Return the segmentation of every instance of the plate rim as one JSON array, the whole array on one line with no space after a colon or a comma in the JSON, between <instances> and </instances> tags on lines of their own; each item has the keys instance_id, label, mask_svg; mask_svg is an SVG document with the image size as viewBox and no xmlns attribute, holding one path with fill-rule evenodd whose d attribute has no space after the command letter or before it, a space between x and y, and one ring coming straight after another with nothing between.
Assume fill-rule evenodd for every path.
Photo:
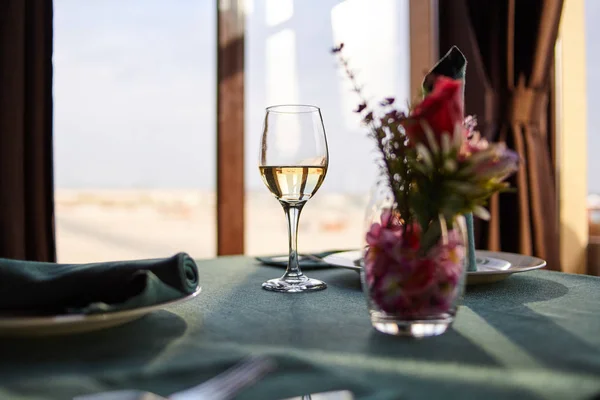
<instances>
[{"instance_id":1,"label":"plate rim","mask_svg":"<svg viewBox=\"0 0 600 400\"><path fill-rule=\"evenodd\" d=\"M509 262L511 261L504 258L497 257L499 256L494 257L494 255L507 255L521 257L528 257L535 260L536 264L527 266L512 266L512 262L510 268L505 270L491 271L469 271L468 275L478 276L489 275L508 274L524 272L543 268L547 265L546 261L538 257L525 255L516 253L504 252L500 252L485 250L476 250L476 252L489 254L489 258L499 258Z\"/></svg>"},{"instance_id":2,"label":"plate rim","mask_svg":"<svg viewBox=\"0 0 600 400\"><path fill-rule=\"evenodd\" d=\"M489 257L502 259L506 261L510 261L500 257L503 255L522 257L528 257L535 260L536 264L528 266L517 266L511 265L510 269L493 271L467 271L468 276L500 275L509 275L515 273L525 272L543 268L547 265L546 261L540 258L533 256L529 256L516 253L504 252L499 252L484 250L476 250L476 253L484 253ZM330 263L327 259L345 253L350 253L361 252L361 250L350 250L332 254L323 258L323 261L332 266L358 271L362 270L362 268L358 266L354 266L334 264ZM495 257L492 255L501 255Z\"/></svg>"},{"instance_id":3,"label":"plate rim","mask_svg":"<svg viewBox=\"0 0 600 400\"><path fill-rule=\"evenodd\" d=\"M0 316L0 330L5 329L15 329L32 327L65 325L69 324L86 322L93 323L109 320L126 319L140 315L144 315L153 311L176 305L192 299L198 295L202 290L202 286L197 286L195 291L183 297L156 304L129 309L116 311L91 314L68 314L44 316L18 316L4 317Z\"/></svg>"}]
</instances>

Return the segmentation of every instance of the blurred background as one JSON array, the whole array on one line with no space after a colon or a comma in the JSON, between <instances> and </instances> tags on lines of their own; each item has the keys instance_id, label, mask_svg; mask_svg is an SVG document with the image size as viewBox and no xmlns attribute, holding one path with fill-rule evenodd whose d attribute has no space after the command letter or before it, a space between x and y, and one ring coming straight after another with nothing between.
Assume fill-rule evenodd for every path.
<instances>
[{"instance_id":1,"label":"blurred background","mask_svg":"<svg viewBox=\"0 0 600 400\"><path fill-rule=\"evenodd\" d=\"M58 259L63 262L81 262L111 258L159 257L182 249L199 258L215 256L216 97L216 2L201 0L55 0L55 53L54 57L56 226ZM339 70L329 48L342 38L348 43L347 52L366 87L366 92L375 97L393 96L409 100L408 1L380 0L377 10L362 0L255 0L246 3L245 110L246 254L287 253L287 227L281 206L265 188L258 173L258 146L265 106L286 103L315 104L322 109L330 150L330 167L322 188L304 209L300 225L299 245L302 252L336 248L354 248L360 245L364 209L368 193L378 174L373 162L372 144L352 111L358 102Z\"/></svg>"},{"instance_id":2,"label":"blurred background","mask_svg":"<svg viewBox=\"0 0 600 400\"><path fill-rule=\"evenodd\" d=\"M156 257L184 250L198 258L216 256L216 1L201 0L54 0L54 141L56 224L58 262L78 262ZM252 255L287 252L286 224L281 207L261 183L256 162L264 108L269 105L285 103L317 104L322 110L330 147L330 167L324 185L304 209L300 224L299 246L301 252L353 248L361 245L363 216L369 190L378 174L373 163L373 147L352 111L357 102L329 51L333 44L343 40L349 57L371 97L393 96L400 100L410 100L409 0L378 0L376 9L370 0L246 0L245 5L245 203L245 252ZM600 242L600 203L600 121L600 113L593 112L600 99L600 42L586 39L588 171L588 207L590 244ZM585 0L586 38L599 37L600 1Z\"/></svg>"}]
</instances>

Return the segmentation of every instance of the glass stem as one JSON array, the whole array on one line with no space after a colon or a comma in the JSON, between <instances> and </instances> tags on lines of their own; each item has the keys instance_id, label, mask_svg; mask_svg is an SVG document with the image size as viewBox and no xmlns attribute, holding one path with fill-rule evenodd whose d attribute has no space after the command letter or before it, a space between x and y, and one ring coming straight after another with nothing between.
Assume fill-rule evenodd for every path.
<instances>
[{"instance_id":1,"label":"glass stem","mask_svg":"<svg viewBox=\"0 0 600 400\"><path fill-rule=\"evenodd\" d=\"M289 259L287 268L283 279L297 279L302 277L303 275L300 269L297 248L297 240L298 226L300 214L305 202L292 203L292 204L285 202L281 202L288 221L289 254Z\"/></svg>"}]
</instances>

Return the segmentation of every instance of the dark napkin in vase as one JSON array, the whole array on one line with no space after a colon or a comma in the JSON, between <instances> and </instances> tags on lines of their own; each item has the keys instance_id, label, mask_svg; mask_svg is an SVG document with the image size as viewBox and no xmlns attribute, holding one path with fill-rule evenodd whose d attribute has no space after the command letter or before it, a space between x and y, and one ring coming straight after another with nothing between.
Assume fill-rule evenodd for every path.
<instances>
[{"instance_id":1,"label":"dark napkin in vase","mask_svg":"<svg viewBox=\"0 0 600 400\"><path fill-rule=\"evenodd\" d=\"M318 253L313 253L309 255L316 258L313 258L300 254L299 259L299 265L301 269L331 268L333 266L322 261L318 260L329 255L344 251L346 250L331 250ZM277 255L275 256L266 256L256 257L256 260L263 264L268 265L286 268L288 263L288 255Z\"/></svg>"},{"instance_id":2,"label":"dark napkin in vase","mask_svg":"<svg viewBox=\"0 0 600 400\"><path fill-rule=\"evenodd\" d=\"M454 45L436 64L425 77L422 83L423 94L426 95L433 90L433 85L437 76L445 76L457 80L463 80L463 105L464 103L464 96L467 60L461 51ZM467 230L469 253L468 271L477 271L477 266L475 252L474 229L473 214L469 213L465 215Z\"/></svg>"},{"instance_id":3,"label":"dark napkin in vase","mask_svg":"<svg viewBox=\"0 0 600 400\"><path fill-rule=\"evenodd\" d=\"M467 60L461 51L454 45L434 66L426 75L422 83L422 88L425 95L429 93L433 90L433 85L437 76L445 76L454 79L459 79L465 81L466 73Z\"/></svg>"},{"instance_id":4,"label":"dark napkin in vase","mask_svg":"<svg viewBox=\"0 0 600 400\"><path fill-rule=\"evenodd\" d=\"M198 285L198 269L193 259L187 253L179 253L169 258L84 264L62 264L0 259L0 315L44 315L74 313L87 313L115 311L159 304L184 297L194 292Z\"/></svg>"}]
</instances>

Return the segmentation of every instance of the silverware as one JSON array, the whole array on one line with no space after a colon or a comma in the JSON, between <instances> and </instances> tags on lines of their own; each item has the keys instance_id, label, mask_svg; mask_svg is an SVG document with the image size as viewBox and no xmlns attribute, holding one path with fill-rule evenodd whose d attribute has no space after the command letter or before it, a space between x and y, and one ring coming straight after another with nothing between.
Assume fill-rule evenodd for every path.
<instances>
[{"instance_id":1,"label":"silverware","mask_svg":"<svg viewBox=\"0 0 600 400\"><path fill-rule=\"evenodd\" d=\"M244 361L203 383L197 386L178 392L174 393L167 398L148 392L133 390L123 390L106 392L75 397L73 400L226 400L231 398L242 389L255 383L268 373L274 370L276 365L273 359L265 357L253 357Z\"/></svg>"},{"instance_id":2,"label":"silverware","mask_svg":"<svg viewBox=\"0 0 600 400\"><path fill-rule=\"evenodd\" d=\"M300 254L299 257L300 259L304 258L317 262L324 262L322 258L314 255L312 254Z\"/></svg>"},{"instance_id":3,"label":"silverware","mask_svg":"<svg viewBox=\"0 0 600 400\"><path fill-rule=\"evenodd\" d=\"M298 255L299 262L306 259L311 260L317 262L324 262L323 258L317 256L312 254L308 254L302 253ZM290 258L286 255L287 256L275 256L270 258L271 262L283 263L287 263L289 259Z\"/></svg>"},{"instance_id":4,"label":"silverware","mask_svg":"<svg viewBox=\"0 0 600 400\"><path fill-rule=\"evenodd\" d=\"M321 393L309 394L298 397L289 398L283 400L353 400L354 398L353 394L347 390L341 390L339 391L323 392Z\"/></svg>"},{"instance_id":5,"label":"silverware","mask_svg":"<svg viewBox=\"0 0 600 400\"><path fill-rule=\"evenodd\" d=\"M264 357L255 357L228 370L207 382L192 388L170 395L169 400L199 400L203 399L224 400L229 399L243 388L257 382L261 377L275 369L275 364L274 360Z\"/></svg>"}]
</instances>

